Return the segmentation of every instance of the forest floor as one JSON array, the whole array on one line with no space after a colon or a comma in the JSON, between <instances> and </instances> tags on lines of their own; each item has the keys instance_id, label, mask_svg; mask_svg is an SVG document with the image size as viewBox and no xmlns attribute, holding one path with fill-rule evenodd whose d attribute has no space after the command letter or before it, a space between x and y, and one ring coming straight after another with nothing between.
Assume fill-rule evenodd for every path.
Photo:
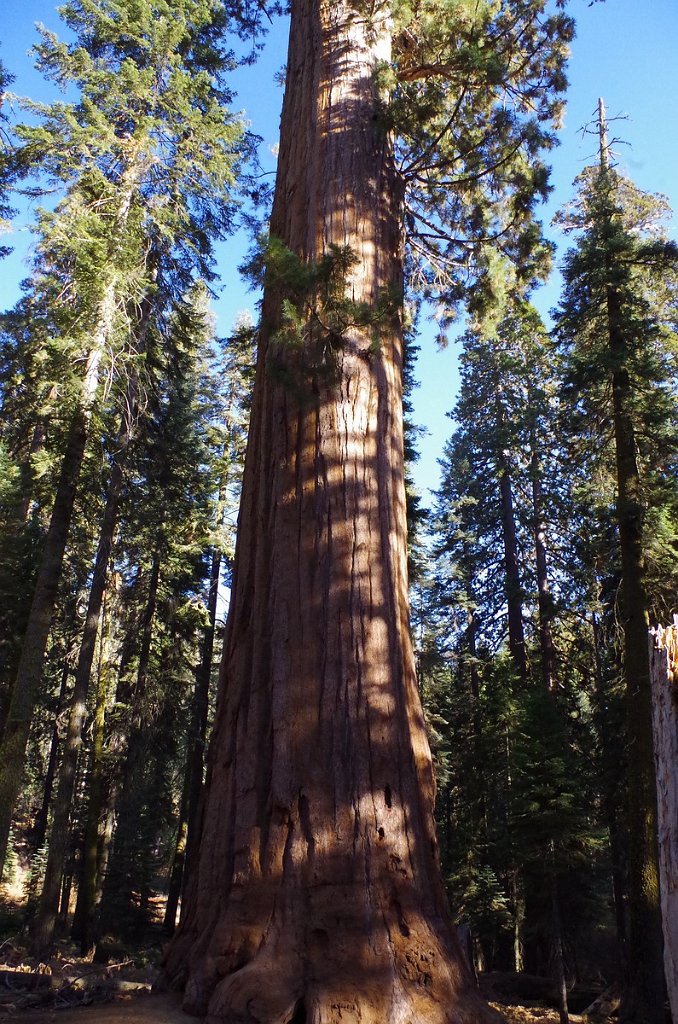
<instances>
[{"instance_id":1,"label":"forest floor","mask_svg":"<svg viewBox=\"0 0 678 1024\"><path fill-rule=\"evenodd\" d=\"M24 949L8 940L0 944L0 1022L15 1020L21 1024L190 1024L191 1019L181 1010L181 998L178 994L152 992L152 986L158 972L156 966L150 963L140 966L132 960L118 957L106 964L91 963L69 955L66 948L48 962L38 964L28 958ZM559 1024L558 1012L539 1002L510 1002L493 998L494 986L503 975L481 977L481 988L509 1024ZM593 1024L595 1018L571 1013L570 1024ZM613 1019L596 1017L595 1024L613 1024Z\"/></svg>"},{"instance_id":2,"label":"forest floor","mask_svg":"<svg viewBox=\"0 0 678 1024\"><path fill-rule=\"evenodd\" d=\"M128 997L124 1001L66 1009L51 1008L40 1011L21 1012L12 1016L22 1024L189 1024L194 1018L187 1017L181 1009L180 998L174 995L152 993ZM533 1007L493 1005L504 1017L508 1024L558 1024L558 1011ZM569 1016L571 1024L590 1024L591 1018L573 1014Z\"/></svg>"},{"instance_id":3,"label":"forest floor","mask_svg":"<svg viewBox=\"0 0 678 1024\"><path fill-rule=\"evenodd\" d=\"M92 962L78 957L72 944L62 943L48 962L38 962L30 958L20 938L9 938L0 942L0 1023L14 1019L23 1024L190 1024L191 1019L181 1010L181 998L178 994L153 992L153 984L158 975L160 945L156 944L144 952L130 955L122 948L114 946L99 951L103 962ZM544 979L506 973L480 975L481 991L509 1024L559 1024L558 1010L548 1007L547 1000L525 999L525 992L538 991L549 983ZM613 1019L570 1014L571 1024L614 1024Z\"/></svg>"}]
</instances>

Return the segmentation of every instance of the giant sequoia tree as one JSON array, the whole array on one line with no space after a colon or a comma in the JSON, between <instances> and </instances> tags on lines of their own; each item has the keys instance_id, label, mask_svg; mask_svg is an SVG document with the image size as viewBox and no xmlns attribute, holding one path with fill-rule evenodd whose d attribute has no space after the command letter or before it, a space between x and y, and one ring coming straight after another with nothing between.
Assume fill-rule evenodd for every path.
<instances>
[{"instance_id":1,"label":"giant sequoia tree","mask_svg":"<svg viewBox=\"0 0 678 1024\"><path fill-rule=\"evenodd\" d=\"M315 1022L488 1021L496 1017L479 999L457 946L438 871L433 821L433 778L409 639L401 391L405 196L420 279L433 284L499 235L507 252L526 254L534 239L529 210L545 175L535 155L549 137L541 122L553 113L546 83L558 86L567 18L545 19L542 3L423 4L411 7L294 0L276 191L264 264L264 301L233 585L198 859L190 877L180 928L165 960L169 980L185 986L185 1008L216 1021Z\"/></svg>"}]
</instances>

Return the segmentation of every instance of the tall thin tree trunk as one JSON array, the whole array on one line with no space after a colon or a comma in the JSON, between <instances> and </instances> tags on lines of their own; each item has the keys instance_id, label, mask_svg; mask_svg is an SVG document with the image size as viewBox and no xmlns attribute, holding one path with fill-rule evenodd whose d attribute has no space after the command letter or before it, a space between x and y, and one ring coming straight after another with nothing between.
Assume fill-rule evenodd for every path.
<instances>
[{"instance_id":1,"label":"tall thin tree trunk","mask_svg":"<svg viewBox=\"0 0 678 1024\"><path fill-rule=\"evenodd\" d=\"M277 180L270 233L303 261L312 264L350 248L356 262L345 270L342 293L374 314L374 323L329 333L323 328L322 294L296 296L269 272L264 293L257 373L244 480L235 570L197 863L189 881L185 909L165 963L167 976L186 985L185 1007L211 1020L364 1024L418 1020L480 1024L495 1018L479 997L456 940L439 873L433 821L433 777L409 636L402 426L402 330L394 300L402 296L402 211L392 149L381 120L375 70L390 57L390 26L381 7L363 13L341 0L333 5L294 0ZM284 298L297 303L304 320L301 339L284 340L294 328L281 307Z\"/></svg>"},{"instance_id":2,"label":"tall thin tree trunk","mask_svg":"<svg viewBox=\"0 0 678 1024\"><path fill-rule=\"evenodd\" d=\"M504 568L505 590L507 605L509 649L520 683L525 686L527 682L527 664L523 620L522 590L516 526L513 499L511 472L507 458L502 448L497 453L499 480L502 538L504 550ZM504 410L498 393L496 402L497 422L500 434L504 431Z\"/></svg>"},{"instance_id":3,"label":"tall thin tree trunk","mask_svg":"<svg viewBox=\"0 0 678 1024\"><path fill-rule=\"evenodd\" d=\"M68 844L68 826L73 798L75 775L85 721L91 674L114 536L128 453L135 431L138 415L139 378L136 368L131 374L122 402L122 413L106 497L74 684L66 739L60 768L58 789L53 809L53 821L43 888L33 928L32 944L34 953L39 956L47 952L52 942L57 916L60 885ZM152 307L148 295L142 305L135 349L137 356L144 354Z\"/></svg>"},{"instance_id":4,"label":"tall thin tree trunk","mask_svg":"<svg viewBox=\"0 0 678 1024\"><path fill-rule=\"evenodd\" d=\"M558 994L559 1016L560 1024L569 1024L569 1017L562 929L557 880L554 861L554 845L551 840L550 853L553 869L549 878L551 903L552 938L553 954Z\"/></svg>"},{"instance_id":5,"label":"tall thin tree trunk","mask_svg":"<svg viewBox=\"0 0 678 1024\"><path fill-rule=\"evenodd\" d=\"M190 868L192 854L198 838L197 831L198 809L203 788L204 758L208 719L210 683L211 679L218 596L222 557L220 549L214 548L212 556L209 586L208 609L208 622L204 633L200 664L196 673L196 682L192 720L192 743L190 749L188 775L189 783L188 800L186 865Z\"/></svg>"},{"instance_id":6,"label":"tall thin tree trunk","mask_svg":"<svg viewBox=\"0 0 678 1024\"><path fill-rule=\"evenodd\" d=\"M189 746L177 828L177 838L173 857L163 929L166 935L173 935L180 897L197 843L197 831L199 804L203 789L204 755L208 720L209 698L221 563L221 550L214 547L211 562L208 603L208 622L204 632L200 661L196 670L196 679L189 732ZM223 485L220 489L220 506L223 499Z\"/></svg>"},{"instance_id":7,"label":"tall thin tree trunk","mask_svg":"<svg viewBox=\"0 0 678 1024\"><path fill-rule=\"evenodd\" d=\"M612 891L616 923L619 978L624 977L626 960L626 928L625 891L623 857L623 845L621 836L619 791L621 770L619 766L618 745L616 736L610 736L609 722L603 719L598 730L601 745L606 784L603 793L603 807L609 835L610 855L612 874ZM601 708L606 710L609 704L609 696L606 692L601 655L601 645L600 628L597 616L593 613L591 622L593 638L595 689L598 702Z\"/></svg>"},{"instance_id":8,"label":"tall thin tree trunk","mask_svg":"<svg viewBox=\"0 0 678 1024\"><path fill-rule=\"evenodd\" d=\"M634 339L629 337L622 299L614 283L614 252L607 251L607 313L612 373L613 415L616 462L617 503L616 514L619 532L621 563L621 613L624 641L623 669L626 692L628 759L627 777L629 846L628 929L628 957L626 981L620 1008L620 1021L624 1024L663 1024L665 990L664 986L657 841L657 805L652 728L652 705L647 637L648 621L643 544L644 510L633 415L633 387L627 365ZM605 112L601 99L599 105L601 177L606 175L608 166ZM609 225L611 235L616 230L610 214Z\"/></svg>"},{"instance_id":9,"label":"tall thin tree trunk","mask_svg":"<svg viewBox=\"0 0 678 1024\"><path fill-rule=\"evenodd\" d=\"M541 480L542 470L536 431L532 429L531 481L532 489L533 523L534 546L538 596L538 615L541 670L543 685L549 691L553 691L555 684L555 651L551 626L552 620L552 604L548 581L546 537L546 525L544 521Z\"/></svg>"},{"instance_id":10,"label":"tall thin tree trunk","mask_svg":"<svg viewBox=\"0 0 678 1024\"><path fill-rule=\"evenodd\" d=\"M86 957L93 955L95 944L95 916L98 892L100 865L100 844L99 829L103 803L103 772L105 716L108 693L108 662L105 656L106 608L107 603L104 595L101 624L101 648L99 658L96 702L94 716L92 745L88 778L88 790L82 863L78 888L78 895L73 925L73 938L80 942L81 956Z\"/></svg>"},{"instance_id":11,"label":"tall thin tree trunk","mask_svg":"<svg viewBox=\"0 0 678 1024\"><path fill-rule=\"evenodd\" d=\"M45 539L38 575L0 750L0 874L4 865L13 809L21 787L26 749L33 712L39 691L45 654L74 504L76 490L88 436L89 422L97 386L99 366L103 351L103 341L109 332L113 309L113 286L107 290L101 309L98 337L89 353L80 406L71 423L50 522Z\"/></svg>"},{"instance_id":12,"label":"tall thin tree trunk","mask_svg":"<svg viewBox=\"0 0 678 1024\"><path fill-rule=\"evenodd\" d=\"M163 926L163 933L168 936L173 935L176 925L176 919L185 871L187 850L189 802L189 793L191 781L190 771L186 771L182 792L177 827L177 836L173 856Z\"/></svg>"},{"instance_id":13,"label":"tall thin tree trunk","mask_svg":"<svg viewBox=\"0 0 678 1024\"><path fill-rule=\"evenodd\" d=\"M62 670L62 677L55 720L53 725L47 769L43 785L43 800L35 821L32 839L32 844L35 850L39 850L45 843L53 786L56 775L58 757L60 722L61 712L63 708L67 691L68 681L72 671L66 654Z\"/></svg>"},{"instance_id":14,"label":"tall thin tree trunk","mask_svg":"<svg viewBox=\"0 0 678 1024\"><path fill-rule=\"evenodd\" d=\"M126 734L121 730L114 742L119 749L125 747L119 784L113 787L117 816L111 861L104 887L102 911L113 913L124 907L129 907L133 884L130 874L136 854L135 839L140 807L139 772L148 741L145 702L152 647L154 617L156 613L161 564L160 552L157 547L153 554L144 611L141 620L141 639L135 685L128 698L133 708L131 720L127 724Z\"/></svg>"}]
</instances>

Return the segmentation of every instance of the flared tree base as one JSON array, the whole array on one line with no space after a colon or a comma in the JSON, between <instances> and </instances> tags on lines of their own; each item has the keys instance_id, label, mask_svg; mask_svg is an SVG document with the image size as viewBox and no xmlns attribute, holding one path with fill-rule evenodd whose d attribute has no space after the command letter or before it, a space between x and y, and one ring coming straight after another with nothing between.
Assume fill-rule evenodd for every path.
<instances>
[{"instance_id":1,"label":"flared tree base","mask_svg":"<svg viewBox=\"0 0 678 1024\"><path fill-rule=\"evenodd\" d=\"M287 900L282 892L267 926L260 933L241 919L238 928L225 922L200 936L185 930L174 939L165 964L165 983L184 990L184 1011L204 1018L207 1024L499 1024L501 1017L482 1000L456 945L446 948L433 926L410 907L406 914L394 893L389 900L377 899L368 886L359 893L331 886L312 893L296 892L297 899ZM440 920L441 936L449 925Z\"/></svg>"}]
</instances>

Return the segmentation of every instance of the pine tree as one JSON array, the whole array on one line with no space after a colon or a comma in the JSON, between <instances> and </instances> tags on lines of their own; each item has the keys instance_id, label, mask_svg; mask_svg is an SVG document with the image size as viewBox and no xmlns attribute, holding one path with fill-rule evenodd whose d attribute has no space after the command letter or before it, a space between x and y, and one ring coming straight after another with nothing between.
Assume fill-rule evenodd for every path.
<instances>
[{"instance_id":1,"label":"pine tree","mask_svg":"<svg viewBox=\"0 0 678 1024\"><path fill-rule=\"evenodd\" d=\"M2 108L5 101L7 88L15 78L5 68L4 63L0 60L0 234L7 230L13 211L8 201L10 189L16 178L16 168L13 162L13 142L7 128L8 120ZM5 246L0 246L0 258L8 253L9 249Z\"/></svg>"},{"instance_id":2,"label":"pine tree","mask_svg":"<svg viewBox=\"0 0 678 1024\"><path fill-rule=\"evenodd\" d=\"M38 282L58 279L60 302L51 308L60 342L84 369L74 381L73 405L56 493L3 740L0 780L0 861L4 855L12 809L18 792L31 713L39 688L41 669L75 496L104 358L124 361L135 311L155 289L146 260L146 248L157 240L163 255L163 273L184 290L194 270L211 275L212 242L230 228L232 217L231 190L243 147L242 125L227 112L230 97L222 79L232 62L222 34L227 16L221 5L188 0L170 10L163 4L114 5L76 1L62 8L62 16L75 41L64 44L44 29L37 50L40 69L60 85L76 85L81 95L75 103L28 104L40 123L16 129L23 142L20 159L27 166L38 166L67 193L53 213L41 213Z\"/></svg>"},{"instance_id":3,"label":"pine tree","mask_svg":"<svg viewBox=\"0 0 678 1024\"><path fill-rule=\"evenodd\" d=\"M663 475L665 466L675 465L675 370L670 361L673 330L661 301L668 282L675 282L676 247L656 232L657 216L666 211L664 203L641 193L610 164L603 104L599 110L600 162L581 175L575 207L562 218L568 227L579 231L576 247L569 252L564 264L565 296L559 309L558 330L571 355L583 406L606 424L613 440L608 450L616 489L615 520L619 546L620 589L619 600L623 634L623 673L626 689L628 858L628 957L620 1020L650 1023L663 1021L664 986L657 867L656 808L647 631L650 602L646 566L647 531L646 507L656 493L652 477Z\"/></svg>"}]
</instances>

